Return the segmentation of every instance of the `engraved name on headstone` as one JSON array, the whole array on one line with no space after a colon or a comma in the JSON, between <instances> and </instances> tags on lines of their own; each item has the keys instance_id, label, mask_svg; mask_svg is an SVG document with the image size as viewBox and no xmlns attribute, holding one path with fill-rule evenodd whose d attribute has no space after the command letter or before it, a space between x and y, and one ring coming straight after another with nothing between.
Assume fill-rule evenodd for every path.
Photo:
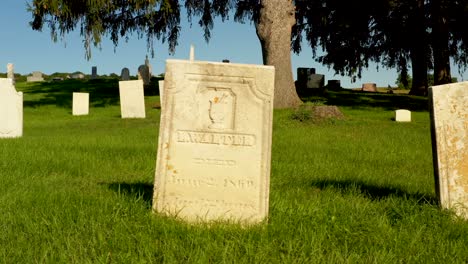
<instances>
[{"instance_id":1,"label":"engraved name on headstone","mask_svg":"<svg viewBox=\"0 0 468 264\"><path fill-rule=\"evenodd\" d=\"M435 86L429 89L431 109L432 139L436 188L440 201L441 207L453 209L460 216L468 219L468 82L462 82Z\"/></svg>"},{"instance_id":2,"label":"engraved name on headstone","mask_svg":"<svg viewBox=\"0 0 468 264\"><path fill-rule=\"evenodd\" d=\"M147 65L143 64L138 67L138 80L141 80L145 86L150 84L150 78L149 67Z\"/></svg>"},{"instance_id":3,"label":"engraved name on headstone","mask_svg":"<svg viewBox=\"0 0 468 264\"><path fill-rule=\"evenodd\" d=\"M73 95L73 103L72 114L75 115L88 115L89 113L89 93L82 93L74 92Z\"/></svg>"},{"instance_id":4,"label":"engraved name on headstone","mask_svg":"<svg viewBox=\"0 0 468 264\"><path fill-rule=\"evenodd\" d=\"M23 92L17 92L13 84L12 79L8 78L0 78L0 138L4 138L21 137L23 133Z\"/></svg>"},{"instance_id":5,"label":"engraved name on headstone","mask_svg":"<svg viewBox=\"0 0 468 264\"><path fill-rule=\"evenodd\" d=\"M228 63L179 60L167 60L164 84L164 105L161 116L153 204L153 209L158 212L179 217L190 222L221 220L231 220L243 223L258 223L268 216L272 125L274 84L274 67Z\"/></svg>"},{"instance_id":6,"label":"engraved name on headstone","mask_svg":"<svg viewBox=\"0 0 468 264\"><path fill-rule=\"evenodd\" d=\"M143 84L143 80L132 80L130 81L119 81L120 107L121 105L121 118L146 118L145 109L144 95Z\"/></svg>"}]
</instances>

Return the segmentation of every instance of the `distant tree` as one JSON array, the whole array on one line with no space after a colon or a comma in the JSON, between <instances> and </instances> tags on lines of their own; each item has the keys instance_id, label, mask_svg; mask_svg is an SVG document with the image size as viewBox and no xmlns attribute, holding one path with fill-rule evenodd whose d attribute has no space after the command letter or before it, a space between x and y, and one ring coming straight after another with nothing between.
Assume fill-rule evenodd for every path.
<instances>
[{"instance_id":1,"label":"distant tree","mask_svg":"<svg viewBox=\"0 0 468 264\"><path fill-rule=\"evenodd\" d=\"M45 25L51 29L53 41L76 29L80 30L81 35L84 39L85 55L89 59L91 55L91 47L100 45L102 37L109 37L117 47L120 38L128 39L130 34L135 33L139 37L146 37L148 48L153 55L153 39L169 42L169 52L173 53L177 45L180 29L181 0L141 0L123 1L107 0L85 1L59 0L33 0L28 10L33 14L31 25L34 30L41 30ZM213 18L218 15L223 21L228 18L230 10L236 10L235 19L238 21L251 20L255 25L261 45L264 64L275 66L275 97L274 104L276 108L294 107L301 103L295 89L292 75L290 47L291 43L291 29L295 22L295 8L293 0L186 0L185 5L190 23L195 16L199 18L198 24L204 29L204 36L207 41L210 39L213 26Z\"/></svg>"}]
</instances>

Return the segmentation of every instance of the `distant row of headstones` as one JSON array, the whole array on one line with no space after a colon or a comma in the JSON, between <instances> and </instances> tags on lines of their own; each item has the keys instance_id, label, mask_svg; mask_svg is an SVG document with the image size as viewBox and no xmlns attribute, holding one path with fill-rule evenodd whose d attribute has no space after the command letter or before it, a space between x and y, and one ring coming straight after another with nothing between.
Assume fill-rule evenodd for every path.
<instances>
[{"instance_id":1,"label":"distant row of headstones","mask_svg":"<svg viewBox=\"0 0 468 264\"><path fill-rule=\"evenodd\" d=\"M153 209L160 213L175 216L190 222L221 220L238 220L244 223L257 223L266 219L268 215L273 110L274 68L269 66L178 60L166 60L166 78L160 87L162 92L161 111L153 203ZM435 86L430 89L432 129L437 190L443 208L453 208L459 215L468 219L468 82ZM0 84L0 136L5 137L17 137L22 135L22 94L15 91L12 79L1 79ZM143 81L119 81L122 117L144 117ZM78 113L84 114L89 104L89 95L75 93L72 111ZM408 117L404 110L401 115Z\"/></svg>"},{"instance_id":2,"label":"distant row of headstones","mask_svg":"<svg viewBox=\"0 0 468 264\"><path fill-rule=\"evenodd\" d=\"M137 76L138 80L142 80L145 85L149 85L151 80L152 72L152 68L149 62L148 56L146 56L145 63L139 66ZM27 76L27 82L40 82L44 81L42 72L38 71L33 71L31 76ZM7 66L7 78L13 79L12 80L15 84L14 71L14 66L11 62ZM121 80L124 81L130 80L130 73L129 69L125 67L121 72ZM97 66L92 66L91 73L91 79L97 79L98 77L97 70ZM70 78L75 79L81 79L85 78L84 74L74 74L69 76Z\"/></svg>"}]
</instances>

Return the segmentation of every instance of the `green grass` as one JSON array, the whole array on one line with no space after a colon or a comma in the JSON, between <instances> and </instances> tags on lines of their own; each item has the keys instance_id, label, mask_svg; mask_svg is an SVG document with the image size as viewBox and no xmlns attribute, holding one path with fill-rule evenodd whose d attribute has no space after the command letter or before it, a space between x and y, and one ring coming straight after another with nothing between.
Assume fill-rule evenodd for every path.
<instances>
[{"instance_id":1,"label":"green grass","mask_svg":"<svg viewBox=\"0 0 468 264\"><path fill-rule=\"evenodd\" d=\"M159 100L157 96L146 96L147 119L120 119L117 81L66 82L37 84L17 83L17 89L24 92L24 137L0 141L0 263L468 263L468 221L457 218L453 213L438 207L434 189L429 121L425 98L396 95L372 95L349 92L330 93L319 99L328 104L339 105L347 119L317 124L290 119L294 110L275 110L271 167L270 212L268 222L248 229L222 224L213 226L191 225L151 213L151 204L160 110L150 107ZM71 116L72 91L90 91L91 107L89 116ZM413 110L413 123L392 122L393 110L402 106Z\"/></svg>"}]
</instances>

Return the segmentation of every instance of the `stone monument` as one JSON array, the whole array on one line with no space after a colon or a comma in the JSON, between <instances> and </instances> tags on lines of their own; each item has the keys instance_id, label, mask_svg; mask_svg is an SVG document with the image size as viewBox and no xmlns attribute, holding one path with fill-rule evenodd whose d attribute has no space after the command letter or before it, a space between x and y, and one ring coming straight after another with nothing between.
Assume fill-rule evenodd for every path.
<instances>
[{"instance_id":1,"label":"stone monument","mask_svg":"<svg viewBox=\"0 0 468 264\"><path fill-rule=\"evenodd\" d=\"M11 63L8 63L7 66L7 78L10 78L12 80L12 84L15 85L14 67L15 66Z\"/></svg>"},{"instance_id":2,"label":"stone monument","mask_svg":"<svg viewBox=\"0 0 468 264\"><path fill-rule=\"evenodd\" d=\"M460 216L468 220L468 82L456 83L434 86L429 89L429 96L431 108L431 123L432 141L434 164L434 171L436 186L436 193L438 194L442 208L452 209Z\"/></svg>"},{"instance_id":3,"label":"stone monument","mask_svg":"<svg viewBox=\"0 0 468 264\"><path fill-rule=\"evenodd\" d=\"M75 115L88 115L89 113L89 93L82 93L74 92L73 95L73 103L72 114Z\"/></svg>"},{"instance_id":4,"label":"stone monument","mask_svg":"<svg viewBox=\"0 0 468 264\"><path fill-rule=\"evenodd\" d=\"M189 59L190 61L194 61L195 59L195 49L193 43L190 47Z\"/></svg>"},{"instance_id":5,"label":"stone monument","mask_svg":"<svg viewBox=\"0 0 468 264\"><path fill-rule=\"evenodd\" d=\"M143 84L143 80L132 80L130 81L119 81L120 107L121 105L121 118L146 118L145 111L145 106Z\"/></svg>"},{"instance_id":6,"label":"stone monument","mask_svg":"<svg viewBox=\"0 0 468 264\"><path fill-rule=\"evenodd\" d=\"M41 72L37 71L33 71L35 72L32 72L32 76L27 76L27 82L40 82L44 81L44 79Z\"/></svg>"},{"instance_id":7,"label":"stone monument","mask_svg":"<svg viewBox=\"0 0 468 264\"><path fill-rule=\"evenodd\" d=\"M23 133L23 92L17 92L13 84L13 80L9 78L0 78L0 138L8 138L21 137Z\"/></svg>"},{"instance_id":8,"label":"stone monument","mask_svg":"<svg viewBox=\"0 0 468 264\"><path fill-rule=\"evenodd\" d=\"M267 217L269 205L269 187L272 129L274 82L274 67L240 64L183 60L167 60L164 88L164 102L161 114L153 203L153 209L160 213L175 216L190 222L225 220L248 224L261 222Z\"/></svg>"},{"instance_id":9,"label":"stone monument","mask_svg":"<svg viewBox=\"0 0 468 264\"><path fill-rule=\"evenodd\" d=\"M97 66L92 66L92 70L91 79L96 79L97 77Z\"/></svg>"},{"instance_id":10,"label":"stone monument","mask_svg":"<svg viewBox=\"0 0 468 264\"><path fill-rule=\"evenodd\" d=\"M125 67L125 68L122 69L121 74L121 80L124 81L130 80L130 73L129 69Z\"/></svg>"}]
</instances>

